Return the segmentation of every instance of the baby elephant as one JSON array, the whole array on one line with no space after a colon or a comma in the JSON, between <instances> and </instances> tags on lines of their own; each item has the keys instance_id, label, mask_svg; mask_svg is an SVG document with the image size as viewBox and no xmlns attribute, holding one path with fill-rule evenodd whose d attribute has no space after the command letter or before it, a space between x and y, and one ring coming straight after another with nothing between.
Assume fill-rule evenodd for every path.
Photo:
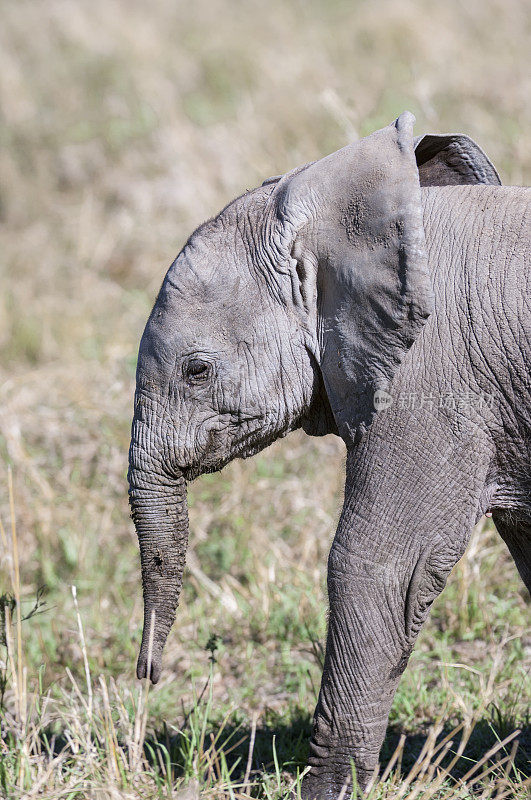
<instances>
[{"instance_id":1,"label":"baby elephant","mask_svg":"<svg viewBox=\"0 0 531 800\"><path fill-rule=\"evenodd\" d=\"M203 473L218 470L234 458L250 456L299 426L311 435L339 434L348 447L344 505L328 561L329 623L324 670L310 744L309 770L303 785L303 798L336 798L349 778L353 759L359 783L365 787L376 767L394 692L428 611L465 549L474 524L489 510L527 586L531 588L531 351L528 189L502 186L495 169L477 145L464 135L413 137L414 117L406 111L393 124L316 162L302 166L239 197L194 232L167 273L140 343L130 457L130 503L140 545L144 599L144 632L137 669L139 679L149 675L154 683L160 678L163 646L175 617L185 563L188 532L186 482Z\"/></svg>"}]
</instances>

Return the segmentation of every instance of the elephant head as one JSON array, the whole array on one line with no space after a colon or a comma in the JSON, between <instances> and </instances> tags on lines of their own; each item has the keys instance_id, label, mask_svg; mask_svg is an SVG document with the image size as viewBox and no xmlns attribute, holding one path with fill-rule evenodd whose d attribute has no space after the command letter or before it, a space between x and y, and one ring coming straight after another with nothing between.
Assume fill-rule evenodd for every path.
<instances>
[{"instance_id":1,"label":"elephant head","mask_svg":"<svg viewBox=\"0 0 531 800\"><path fill-rule=\"evenodd\" d=\"M137 669L138 677L147 677L149 651L153 683L159 679L163 646L175 616L185 561L188 532L186 482L203 473L220 469L233 458L250 456L300 425L310 434L339 433L347 443L356 441L372 421L374 391L387 388L402 357L413 342L431 311L432 293L426 262L419 177L412 129L414 117L406 111L394 124L317 162L310 163L241 196L194 232L168 271L142 337L139 354L129 469L130 503L140 545L145 609L143 639ZM452 156L452 140L421 142L427 182L442 175L450 183L466 160Z\"/></svg>"}]
</instances>

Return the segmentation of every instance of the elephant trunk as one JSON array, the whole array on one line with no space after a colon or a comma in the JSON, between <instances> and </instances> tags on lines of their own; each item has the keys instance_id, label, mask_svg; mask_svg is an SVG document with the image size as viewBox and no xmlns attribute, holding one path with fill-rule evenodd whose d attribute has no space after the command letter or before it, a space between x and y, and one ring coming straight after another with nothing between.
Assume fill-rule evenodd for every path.
<instances>
[{"instance_id":1,"label":"elephant trunk","mask_svg":"<svg viewBox=\"0 0 531 800\"><path fill-rule=\"evenodd\" d=\"M174 621L182 584L182 575L185 564L189 530L185 479L180 472L170 476L162 470L157 460L151 456L142 439L146 433L143 423L135 417L129 457L129 500L140 548L144 604L144 621L142 642L137 665L137 675L139 679L149 676L153 683L157 683L161 675L162 652L169 632Z\"/></svg>"}]
</instances>

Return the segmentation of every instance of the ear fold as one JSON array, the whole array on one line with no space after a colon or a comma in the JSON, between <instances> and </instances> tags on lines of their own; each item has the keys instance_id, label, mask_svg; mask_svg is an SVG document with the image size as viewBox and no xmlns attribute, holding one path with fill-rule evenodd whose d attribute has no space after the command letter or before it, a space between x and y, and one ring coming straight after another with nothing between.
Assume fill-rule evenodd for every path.
<instances>
[{"instance_id":1,"label":"ear fold","mask_svg":"<svg viewBox=\"0 0 531 800\"><path fill-rule=\"evenodd\" d=\"M415 139L415 152L421 186L436 186L466 184L486 184L501 185L499 175L491 162L479 146L469 136L458 134L451 134L439 135L429 134Z\"/></svg>"},{"instance_id":2,"label":"ear fold","mask_svg":"<svg viewBox=\"0 0 531 800\"><path fill-rule=\"evenodd\" d=\"M417 336L432 308L432 288L427 269L419 183L412 132L414 117L407 111L391 125L352 145L281 179L271 195L273 221L268 230L276 271L290 276L294 303L315 333L314 343L330 405L340 434L348 443L356 440L370 422L374 413L374 394L379 389L387 390L400 361Z\"/></svg>"}]
</instances>

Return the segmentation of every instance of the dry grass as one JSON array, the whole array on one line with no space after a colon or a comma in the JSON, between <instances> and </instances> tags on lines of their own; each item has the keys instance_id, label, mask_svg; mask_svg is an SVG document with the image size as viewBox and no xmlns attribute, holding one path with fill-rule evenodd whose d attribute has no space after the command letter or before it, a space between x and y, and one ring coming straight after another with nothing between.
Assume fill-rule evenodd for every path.
<instances>
[{"instance_id":1,"label":"dry grass","mask_svg":"<svg viewBox=\"0 0 531 800\"><path fill-rule=\"evenodd\" d=\"M417 116L417 131L463 130L477 139L497 164L505 182L528 183L531 164L528 53L530 14L525 0L323 2L153 1L4 0L0 33L1 150L0 457L14 469L12 504L6 467L0 477L0 513L7 539L0 564L0 593L20 596L21 603L3 602L11 654L0 644L2 682L0 792L9 797L168 797L185 781L196 779L204 796L282 796L305 761L305 741L319 680L320 643L325 635L325 562L341 498L343 447L336 439L312 440L296 433L255 459L199 480L191 491L192 542L185 591L176 628L168 644L162 681L147 699L133 677L142 616L138 556L127 505L125 477L135 359L140 333L165 270L191 230L244 188L339 147L410 108ZM525 635L525 595L506 551L491 529L478 532L433 613L397 695L382 760L390 758L402 731L408 734L400 765L375 797L414 796L403 775L417 762L420 797L468 797L473 790L449 787L494 746L523 727L516 761L482 780L476 796L527 795L521 771L528 755L529 634ZM477 722L465 752L442 790L437 788L436 749L453 728L472 719ZM441 735L421 750L430 725L444 711ZM45 584L46 605L28 619L38 591ZM16 538L10 533L11 505L16 509ZM249 738L255 742L248 770ZM495 757L511 756L510 744Z\"/></svg>"}]
</instances>

